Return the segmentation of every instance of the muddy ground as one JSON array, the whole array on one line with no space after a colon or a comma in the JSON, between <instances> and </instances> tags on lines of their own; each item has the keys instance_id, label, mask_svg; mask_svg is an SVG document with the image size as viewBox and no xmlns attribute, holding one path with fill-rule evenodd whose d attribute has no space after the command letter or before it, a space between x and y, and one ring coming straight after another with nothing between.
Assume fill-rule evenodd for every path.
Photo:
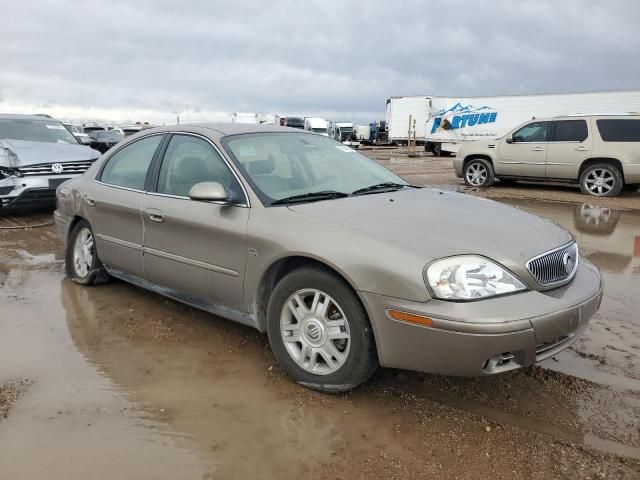
<instances>
[{"instance_id":1,"label":"muddy ground","mask_svg":"<svg viewBox=\"0 0 640 480\"><path fill-rule=\"evenodd\" d=\"M0 219L0 267L0 479L103 479L124 478L195 479L306 478L310 479L517 478L640 478L640 193L606 200L585 197L566 187L513 186L468 193L487 195L554 220L575 233L583 253L601 268L606 283L602 307L581 339L571 348L538 366L489 378L469 379L382 369L363 387L343 396L314 393L291 382L276 364L264 335L118 281L88 289L69 282L64 275L63 253L52 226L6 229L50 222L50 212ZM366 152L413 182L463 189L450 168L450 159L408 158L396 150Z\"/></svg>"}]
</instances>

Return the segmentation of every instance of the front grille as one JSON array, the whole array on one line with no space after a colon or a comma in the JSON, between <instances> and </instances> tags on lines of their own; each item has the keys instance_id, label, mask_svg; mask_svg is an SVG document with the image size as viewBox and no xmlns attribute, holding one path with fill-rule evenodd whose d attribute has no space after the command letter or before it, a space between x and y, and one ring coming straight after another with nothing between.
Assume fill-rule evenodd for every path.
<instances>
[{"instance_id":1,"label":"front grille","mask_svg":"<svg viewBox=\"0 0 640 480\"><path fill-rule=\"evenodd\" d=\"M64 162L56 162L25 166L18 169L18 172L23 176L52 175L62 175L83 174L92 164L94 160L85 160L87 161ZM53 165L60 165L61 168L54 172Z\"/></svg>"},{"instance_id":2,"label":"front grille","mask_svg":"<svg viewBox=\"0 0 640 480\"><path fill-rule=\"evenodd\" d=\"M575 273L578 263L578 251L577 244L573 243L540 255L528 261L526 265L528 270L537 282L542 286L548 286L560 284L570 280Z\"/></svg>"}]
</instances>

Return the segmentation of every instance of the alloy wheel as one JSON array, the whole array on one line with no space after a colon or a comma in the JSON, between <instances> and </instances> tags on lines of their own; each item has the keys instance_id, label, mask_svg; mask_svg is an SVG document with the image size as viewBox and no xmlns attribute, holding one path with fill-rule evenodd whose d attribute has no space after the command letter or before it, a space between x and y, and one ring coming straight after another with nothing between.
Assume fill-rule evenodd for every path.
<instances>
[{"instance_id":1,"label":"alloy wheel","mask_svg":"<svg viewBox=\"0 0 640 480\"><path fill-rule=\"evenodd\" d=\"M76 274L81 278L83 278L87 276L93 265L94 261L94 241L92 233L88 228L82 228L78 233L75 239L73 254L73 262Z\"/></svg>"},{"instance_id":2,"label":"alloy wheel","mask_svg":"<svg viewBox=\"0 0 640 480\"><path fill-rule=\"evenodd\" d=\"M601 168L595 168L588 173L585 180L588 191L592 194L598 196L603 196L608 194L614 187L615 179L612 173L605 169Z\"/></svg>"},{"instance_id":3,"label":"alloy wheel","mask_svg":"<svg viewBox=\"0 0 640 480\"><path fill-rule=\"evenodd\" d=\"M289 297L283 307L280 319L280 331L282 339L288 353L298 366L308 372L319 375L326 375L337 371L344 365L348 358L351 342L349 323L342 309L334 299L324 292L316 289L304 289L296 292Z\"/></svg>"},{"instance_id":4,"label":"alloy wheel","mask_svg":"<svg viewBox=\"0 0 640 480\"><path fill-rule=\"evenodd\" d=\"M466 178L469 184L476 186L482 186L486 182L488 175L487 168L483 164L479 163L472 163L467 167L466 174Z\"/></svg>"}]
</instances>

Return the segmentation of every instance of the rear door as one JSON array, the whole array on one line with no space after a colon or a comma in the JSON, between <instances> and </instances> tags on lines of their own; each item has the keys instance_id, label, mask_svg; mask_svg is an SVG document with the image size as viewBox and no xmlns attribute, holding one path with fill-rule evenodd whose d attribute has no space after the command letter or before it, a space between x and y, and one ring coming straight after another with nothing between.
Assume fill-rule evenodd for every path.
<instances>
[{"instance_id":1,"label":"rear door","mask_svg":"<svg viewBox=\"0 0 640 480\"><path fill-rule=\"evenodd\" d=\"M548 144L547 151L546 177L550 178L567 179L577 179L579 167L582 161L590 157L592 148L592 137L590 136L586 119L554 120L552 127L552 133Z\"/></svg>"},{"instance_id":2,"label":"rear door","mask_svg":"<svg viewBox=\"0 0 640 480\"><path fill-rule=\"evenodd\" d=\"M498 161L496 168L497 176L534 177L540 178L545 177L547 148L548 140L551 128L551 122L545 121L533 121L521 127L511 135L512 143L507 143L507 136L500 141Z\"/></svg>"},{"instance_id":3,"label":"rear door","mask_svg":"<svg viewBox=\"0 0 640 480\"><path fill-rule=\"evenodd\" d=\"M88 219L95 233L98 253L101 260L106 267L128 274L143 278L142 251L143 229L141 213L142 202L145 197L145 186L153 158L163 138L161 133L136 140L115 152L106 162L98 174L96 181L92 182L83 201L87 207Z\"/></svg>"},{"instance_id":4,"label":"rear door","mask_svg":"<svg viewBox=\"0 0 640 480\"><path fill-rule=\"evenodd\" d=\"M142 208L142 218L144 226L144 269L147 280L167 289L167 293L207 308L217 304L241 312L243 308L243 284L246 254L246 233L249 211L247 198L237 178L215 146L205 137L188 134L172 134L158 169L156 185L144 198ZM231 204L224 205L208 202L191 200L188 195L192 186L200 182L217 182L223 185L232 200Z\"/></svg>"}]
</instances>

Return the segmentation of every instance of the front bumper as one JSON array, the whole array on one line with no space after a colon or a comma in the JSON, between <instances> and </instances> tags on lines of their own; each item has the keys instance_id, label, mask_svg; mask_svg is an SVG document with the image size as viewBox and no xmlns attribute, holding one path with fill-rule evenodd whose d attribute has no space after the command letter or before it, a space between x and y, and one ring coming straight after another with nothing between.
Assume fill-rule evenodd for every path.
<instances>
[{"instance_id":1,"label":"front bumper","mask_svg":"<svg viewBox=\"0 0 640 480\"><path fill-rule=\"evenodd\" d=\"M462 178L463 176L463 158L461 158L458 153L458 157L454 158L453 161L453 165L455 173L458 178Z\"/></svg>"},{"instance_id":2,"label":"front bumper","mask_svg":"<svg viewBox=\"0 0 640 480\"><path fill-rule=\"evenodd\" d=\"M78 176L77 174L69 174L65 175L55 174L53 175L43 175L24 177L11 177L0 180L0 210L18 210L36 208L49 208L55 206L56 196L56 189L62 183Z\"/></svg>"},{"instance_id":3,"label":"front bumper","mask_svg":"<svg viewBox=\"0 0 640 480\"><path fill-rule=\"evenodd\" d=\"M591 263L582 258L574 279L568 285L545 292L531 291L474 302L448 302L437 300L421 303L361 292L361 297L369 314L375 335L379 359L382 366L449 375L468 376L488 375L531 365L552 356L571 345L583 332L589 320L598 309L602 298L602 284L599 272ZM393 320L386 315L387 308L429 317L433 320L433 327L428 327Z\"/></svg>"}]
</instances>

